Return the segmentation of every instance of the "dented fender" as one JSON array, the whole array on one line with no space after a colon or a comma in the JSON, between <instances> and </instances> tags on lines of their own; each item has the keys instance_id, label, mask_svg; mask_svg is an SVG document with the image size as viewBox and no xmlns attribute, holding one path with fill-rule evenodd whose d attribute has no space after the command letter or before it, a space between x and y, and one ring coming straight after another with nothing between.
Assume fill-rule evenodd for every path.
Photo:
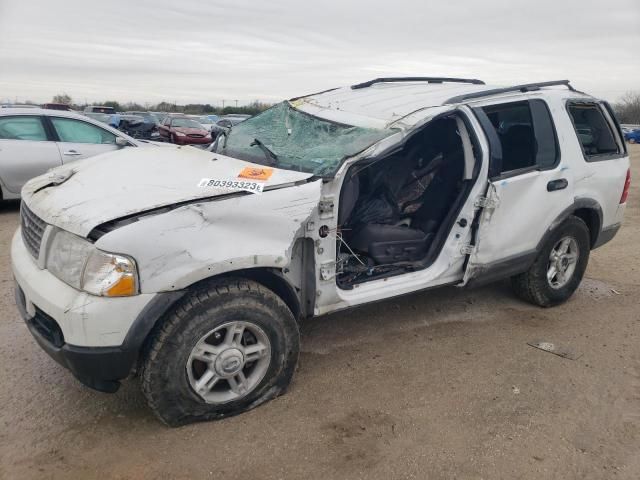
<instances>
[{"instance_id":1,"label":"dented fender","mask_svg":"<svg viewBox=\"0 0 640 480\"><path fill-rule=\"evenodd\" d=\"M201 280L232 271L250 268L271 268L284 269L290 265L293 247L297 239L305 236L304 225L319 203L322 180L317 180L302 185L285 187L258 195L254 194L188 204L165 213L143 218L136 222L111 231L98 239L96 246L100 249L129 255L135 259L139 273L141 294L182 289Z\"/></svg>"}]
</instances>

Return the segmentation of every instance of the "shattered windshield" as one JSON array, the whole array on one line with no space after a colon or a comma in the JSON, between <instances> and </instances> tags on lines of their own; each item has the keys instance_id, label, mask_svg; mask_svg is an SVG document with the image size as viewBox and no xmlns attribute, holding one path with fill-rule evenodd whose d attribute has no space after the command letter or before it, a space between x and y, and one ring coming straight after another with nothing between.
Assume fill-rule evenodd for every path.
<instances>
[{"instance_id":1,"label":"shattered windshield","mask_svg":"<svg viewBox=\"0 0 640 480\"><path fill-rule=\"evenodd\" d=\"M222 154L259 164L273 166L280 168L311 173L320 176L331 176L335 173L344 159L360 152L382 139L394 133L396 130L363 128L336 123L307 114L292 107L289 102L285 101L233 127L227 136L219 139L216 151Z\"/></svg>"}]
</instances>

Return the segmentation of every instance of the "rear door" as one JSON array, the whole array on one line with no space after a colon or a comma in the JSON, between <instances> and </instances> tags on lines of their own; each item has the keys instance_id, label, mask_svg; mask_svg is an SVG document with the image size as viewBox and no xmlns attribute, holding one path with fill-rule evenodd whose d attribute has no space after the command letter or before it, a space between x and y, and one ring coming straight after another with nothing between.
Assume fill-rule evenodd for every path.
<instances>
[{"instance_id":1,"label":"rear door","mask_svg":"<svg viewBox=\"0 0 640 480\"><path fill-rule=\"evenodd\" d=\"M91 123L76 119L61 117L48 117L49 120L58 138L57 146L63 163L67 163L73 161L91 157L99 154L118 149L119 147L116 143L117 136L113 133Z\"/></svg>"},{"instance_id":2,"label":"rear door","mask_svg":"<svg viewBox=\"0 0 640 480\"><path fill-rule=\"evenodd\" d=\"M0 116L0 178L5 188L11 193L19 194L22 187L29 179L42 174L51 168L61 165L61 158L55 143L50 137L40 116L22 115L14 116Z\"/></svg>"},{"instance_id":3,"label":"rear door","mask_svg":"<svg viewBox=\"0 0 640 480\"><path fill-rule=\"evenodd\" d=\"M554 220L573 202L573 185L572 170L565 168L565 159L561 159L555 124L546 101L541 99L526 100L487 105L473 109L482 127L490 145L490 166L486 196L477 200L478 216L474 223L475 232L473 242L468 249L469 257L464 279L465 283L472 279L478 280L483 276L505 276L535 256L538 243Z\"/></svg>"}]
</instances>

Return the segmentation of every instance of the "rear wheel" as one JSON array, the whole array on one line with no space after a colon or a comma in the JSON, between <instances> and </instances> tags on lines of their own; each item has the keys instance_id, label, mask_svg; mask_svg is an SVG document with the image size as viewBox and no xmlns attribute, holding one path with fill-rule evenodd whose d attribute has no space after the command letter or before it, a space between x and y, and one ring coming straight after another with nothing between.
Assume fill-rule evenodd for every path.
<instances>
[{"instance_id":1,"label":"rear wheel","mask_svg":"<svg viewBox=\"0 0 640 480\"><path fill-rule=\"evenodd\" d=\"M192 422L222 418L244 412L284 393L293 375L299 351L299 334L297 324L290 310L276 294L257 283L241 279L226 280L196 290L181 302L152 338L143 366L142 377L143 391L151 408L162 421L172 427Z\"/></svg>"},{"instance_id":2,"label":"rear wheel","mask_svg":"<svg viewBox=\"0 0 640 480\"><path fill-rule=\"evenodd\" d=\"M634 138L630 138L629 141L629 143L634 144L636 143L636 140Z\"/></svg>"},{"instance_id":3,"label":"rear wheel","mask_svg":"<svg viewBox=\"0 0 640 480\"><path fill-rule=\"evenodd\" d=\"M581 281L587 266L590 250L590 238L588 228L584 221L577 217L571 216L556 229L543 246L534 263L527 272L512 277L512 285L516 294L521 298L536 305L547 307L557 305L565 301L574 293Z\"/></svg>"}]
</instances>

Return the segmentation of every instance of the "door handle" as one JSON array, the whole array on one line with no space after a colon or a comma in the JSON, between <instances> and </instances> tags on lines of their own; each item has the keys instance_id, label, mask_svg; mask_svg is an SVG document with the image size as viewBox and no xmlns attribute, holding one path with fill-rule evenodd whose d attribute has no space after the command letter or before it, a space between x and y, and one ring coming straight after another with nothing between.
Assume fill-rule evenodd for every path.
<instances>
[{"instance_id":1,"label":"door handle","mask_svg":"<svg viewBox=\"0 0 640 480\"><path fill-rule=\"evenodd\" d=\"M70 156L78 156L83 154L74 150L63 151L63 155Z\"/></svg>"},{"instance_id":2,"label":"door handle","mask_svg":"<svg viewBox=\"0 0 640 480\"><path fill-rule=\"evenodd\" d=\"M567 179L562 178L562 179L553 180L548 182L547 185L547 191L551 192L554 191L565 189L568 185L568 183Z\"/></svg>"}]
</instances>

